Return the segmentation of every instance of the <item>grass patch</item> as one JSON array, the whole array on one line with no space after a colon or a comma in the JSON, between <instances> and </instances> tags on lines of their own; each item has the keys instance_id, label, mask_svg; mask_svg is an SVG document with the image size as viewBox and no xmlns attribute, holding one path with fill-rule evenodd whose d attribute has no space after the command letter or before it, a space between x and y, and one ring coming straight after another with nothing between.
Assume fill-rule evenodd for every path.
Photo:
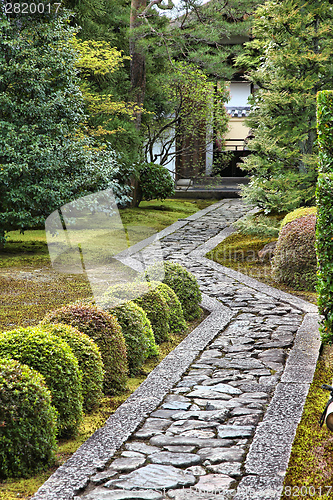
<instances>
[{"instance_id":1,"label":"grass patch","mask_svg":"<svg viewBox=\"0 0 333 500\"><path fill-rule=\"evenodd\" d=\"M201 317L192 322L187 322L188 326L187 331L181 335L172 335L169 341L161 344L159 347L160 355L147 360L137 376L129 378L127 384L127 389L124 394L114 397L104 397L100 407L92 413L85 415L81 426L78 435L74 438L59 441L56 456L57 461L54 467L51 467L46 471L28 479L10 479L0 483L0 500L16 500L19 498L23 500L27 500L31 498L38 489L60 465L64 463L96 430L103 426L108 417L113 414L116 410L139 386L146 378L153 369L209 314L203 311Z\"/></svg>"},{"instance_id":2,"label":"grass patch","mask_svg":"<svg viewBox=\"0 0 333 500\"><path fill-rule=\"evenodd\" d=\"M60 307L81 298L90 297L92 293L89 282L85 275L78 275L58 273L51 266L44 230L29 230L22 234L18 231L8 232L8 239L5 247L0 253L0 331L10 330L20 326L26 327L35 325L52 309ZM216 200L166 200L162 202L154 200L147 202L142 202L140 208L129 208L120 210L121 219L128 232L130 243L133 244L165 228L180 218L184 218L216 202Z\"/></svg>"},{"instance_id":3,"label":"grass patch","mask_svg":"<svg viewBox=\"0 0 333 500\"><path fill-rule=\"evenodd\" d=\"M272 276L270 262L259 260L258 252L268 243L278 239L265 236L245 235L238 232L235 232L222 241L216 248L205 255L212 260L226 267L230 268L247 275L257 280L262 282L315 304L317 303L317 293L304 291L296 290L281 283L277 283Z\"/></svg>"},{"instance_id":4,"label":"grass patch","mask_svg":"<svg viewBox=\"0 0 333 500\"><path fill-rule=\"evenodd\" d=\"M333 497L333 492L328 489L333 483L333 435L325 426L319 427L319 419L329 397L329 392L321 389L321 385L325 383L330 385L333 377L333 347L325 345L318 361L314 377L306 401L302 417L297 429L297 433L293 445L287 472L284 483L284 493L280 500L288 500L298 492L298 496L304 498L312 498L316 500L326 500ZM301 486L307 487L307 495L301 495ZM315 495L309 494L312 485ZM290 491L287 486L291 487L291 495L286 494Z\"/></svg>"}]
</instances>

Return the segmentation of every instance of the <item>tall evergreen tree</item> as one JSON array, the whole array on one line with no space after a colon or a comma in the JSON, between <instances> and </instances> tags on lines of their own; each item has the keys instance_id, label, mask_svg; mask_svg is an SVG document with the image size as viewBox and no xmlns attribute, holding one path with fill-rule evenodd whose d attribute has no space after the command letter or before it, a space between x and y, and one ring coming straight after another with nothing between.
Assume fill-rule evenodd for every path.
<instances>
[{"instance_id":1,"label":"tall evergreen tree","mask_svg":"<svg viewBox=\"0 0 333 500\"><path fill-rule=\"evenodd\" d=\"M260 206L268 212L275 211L289 211L300 206L313 204L315 197L316 169L316 97L317 91L331 88L333 76L333 14L331 2L324 0L285 0L281 2L270 1L258 9L255 16L253 30L254 40L247 44L246 54L238 58L238 63L249 70L248 79L258 87L252 99L252 108L248 122L253 132L254 138L248 146L255 153L246 158L244 169L253 176L249 185L242 190L245 199Z\"/></svg>"},{"instance_id":2,"label":"tall evergreen tree","mask_svg":"<svg viewBox=\"0 0 333 500\"><path fill-rule=\"evenodd\" d=\"M72 45L72 41L75 30L68 25L68 13L59 11L58 15L48 17L38 16L8 16L0 13L0 222L0 243L4 243L4 236L7 231L15 229L23 230L41 224L52 211L76 197L87 193L90 182L94 183L92 170L87 176L87 162L94 160L87 149L87 142L81 138L82 124L85 120L82 95L79 88L77 70L75 66L77 55Z\"/></svg>"}]
</instances>

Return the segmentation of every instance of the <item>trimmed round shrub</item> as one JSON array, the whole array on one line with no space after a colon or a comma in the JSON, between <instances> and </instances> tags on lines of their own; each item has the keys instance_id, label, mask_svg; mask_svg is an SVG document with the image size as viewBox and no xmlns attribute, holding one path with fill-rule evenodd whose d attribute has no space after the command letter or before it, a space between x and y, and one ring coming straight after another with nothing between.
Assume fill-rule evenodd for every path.
<instances>
[{"instance_id":1,"label":"trimmed round shrub","mask_svg":"<svg viewBox=\"0 0 333 500\"><path fill-rule=\"evenodd\" d=\"M81 374L77 360L69 346L65 341L43 330L39 327L28 327L6 332L0 334L0 357L10 357L36 370L42 374L52 395L52 403L58 411L58 428L60 436L71 435L76 433L82 421L82 397Z\"/></svg>"},{"instance_id":2,"label":"trimmed round shrub","mask_svg":"<svg viewBox=\"0 0 333 500\"><path fill-rule=\"evenodd\" d=\"M98 407L103 394L103 386L104 372L101 354L98 347L92 339L72 326L63 324L50 324L41 325L42 329L62 339L68 343L78 361L82 374L82 392L84 409L89 412Z\"/></svg>"},{"instance_id":3,"label":"trimmed round shrub","mask_svg":"<svg viewBox=\"0 0 333 500\"><path fill-rule=\"evenodd\" d=\"M185 319L190 321L200 317L201 311L199 305L202 299L201 293L196 279L193 274L189 272L186 268L175 262L169 261L164 261L164 277L162 281L170 287L176 294L181 304ZM151 281L156 279L160 276L161 272L160 264L156 264L149 267L145 273L146 279Z\"/></svg>"},{"instance_id":4,"label":"trimmed round shrub","mask_svg":"<svg viewBox=\"0 0 333 500\"><path fill-rule=\"evenodd\" d=\"M125 340L120 326L115 317L109 314L101 308L94 305L81 302L77 302L63 307L47 314L41 324L52 323L64 323L73 326L90 337L97 345L100 349L105 371L103 386L104 393L108 395L114 395L123 392L126 388L128 369L127 357Z\"/></svg>"},{"instance_id":5,"label":"trimmed round shrub","mask_svg":"<svg viewBox=\"0 0 333 500\"><path fill-rule=\"evenodd\" d=\"M126 342L128 361L131 374L135 374L149 356L156 356L159 352L155 340L151 324L146 314L142 308L133 302L130 301L119 306L113 308L109 311L115 315L121 327Z\"/></svg>"},{"instance_id":6,"label":"trimmed round shrub","mask_svg":"<svg viewBox=\"0 0 333 500\"><path fill-rule=\"evenodd\" d=\"M312 214L295 219L283 226L280 231L278 241L274 251L274 256L272 262L273 275L276 281L287 284L295 289L311 291L314 291L317 277L317 264L315 246L315 237L316 215Z\"/></svg>"},{"instance_id":7,"label":"trimmed round shrub","mask_svg":"<svg viewBox=\"0 0 333 500\"><path fill-rule=\"evenodd\" d=\"M116 299L120 299L123 301L128 301L132 300L146 312L147 316L151 323L153 330L156 343L160 344L170 339L169 335L170 331L169 322L169 307L164 297L161 292L153 288L150 283L135 282L133 283L121 284L110 287L104 295L102 306L108 309L108 304Z\"/></svg>"},{"instance_id":8,"label":"trimmed round shrub","mask_svg":"<svg viewBox=\"0 0 333 500\"><path fill-rule=\"evenodd\" d=\"M8 477L29 477L54 462L54 454L56 447L56 432L57 412L51 403L51 394L45 384L43 376L36 371L12 359L0 358L0 478L4 479Z\"/></svg>"},{"instance_id":9,"label":"trimmed round shrub","mask_svg":"<svg viewBox=\"0 0 333 500\"><path fill-rule=\"evenodd\" d=\"M287 214L281 222L280 229L281 230L284 226L290 222L299 218L304 217L310 215L317 215L317 208L318 207L315 206L311 207L301 207Z\"/></svg>"},{"instance_id":10,"label":"trimmed round shrub","mask_svg":"<svg viewBox=\"0 0 333 500\"><path fill-rule=\"evenodd\" d=\"M171 333L176 334L181 334L185 332L187 328L187 324L185 320L184 315L181 304L176 294L167 284L163 283L159 283L156 288L164 297L168 305L169 309L169 324ZM156 282L152 282L153 286L154 286Z\"/></svg>"},{"instance_id":11,"label":"trimmed round shrub","mask_svg":"<svg viewBox=\"0 0 333 500\"><path fill-rule=\"evenodd\" d=\"M174 182L169 171L164 167L158 164L150 163L146 163L139 166L139 185L141 189L141 196L138 205L142 199L147 200L158 199L162 200L174 194Z\"/></svg>"}]
</instances>

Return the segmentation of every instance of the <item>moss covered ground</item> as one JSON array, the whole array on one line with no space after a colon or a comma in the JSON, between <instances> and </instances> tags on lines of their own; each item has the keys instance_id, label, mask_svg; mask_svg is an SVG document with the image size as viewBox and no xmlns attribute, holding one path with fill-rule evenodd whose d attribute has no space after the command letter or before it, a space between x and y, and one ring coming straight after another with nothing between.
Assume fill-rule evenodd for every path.
<instances>
[{"instance_id":1,"label":"moss covered ground","mask_svg":"<svg viewBox=\"0 0 333 500\"><path fill-rule=\"evenodd\" d=\"M277 282L273 279L270 262L266 260L262 262L257 254L268 243L278 239L264 236L260 236L246 235L239 232L235 232L222 241L218 246L207 254L207 257L224 266L235 270L283 291L297 296L313 303L317 303L317 298L315 293L296 290L283 284Z\"/></svg>"},{"instance_id":2,"label":"moss covered ground","mask_svg":"<svg viewBox=\"0 0 333 500\"><path fill-rule=\"evenodd\" d=\"M92 296L89 283L85 276L57 273L51 266L44 230L32 230L21 234L17 231L9 233L5 249L0 252L0 332L13 329L19 326L36 325L48 311L78 299ZM57 463L43 473L28 479L0 481L0 500L29 499L56 469L60 465L96 430L102 426L106 420L129 395L137 388L150 372L202 319L200 319L188 324L188 330L185 335L180 336L172 335L170 341L161 345L159 357L149 359L136 377L128 379L126 393L116 397L105 397L99 409L85 416L84 421L76 438L58 442ZM217 201L215 200L167 200L160 202L154 201L142 202L139 208L119 210L124 227L130 227L131 245L168 226L180 218L185 218Z\"/></svg>"},{"instance_id":3,"label":"moss covered ground","mask_svg":"<svg viewBox=\"0 0 333 500\"><path fill-rule=\"evenodd\" d=\"M319 419L329 397L329 392L321 389L322 383L331 385L333 377L333 346L325 345L318 361L313 381L308 394L301 421L298 426L296 436L294 441L284 484L284 493L280 500L288 500L296 497L319 500L333 499L333 434L324 426L320 428Z\"/></svg>"}]
</instances>

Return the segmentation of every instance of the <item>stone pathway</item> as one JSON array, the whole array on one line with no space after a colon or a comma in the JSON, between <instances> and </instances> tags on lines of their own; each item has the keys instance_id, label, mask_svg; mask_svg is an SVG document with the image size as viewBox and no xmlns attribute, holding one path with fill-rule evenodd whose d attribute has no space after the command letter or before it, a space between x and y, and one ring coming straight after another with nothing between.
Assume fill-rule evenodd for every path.
<instances>
[{"instance_id":1,"label":"stone pathway","mask_svg":"<svg viewBox=\"0 0 333 500\"><path fill-rule=\"evenodd\" d=\"M277 500L281 495L283 479L288 462L291 446L314 371L320 344L317 325L318 318L315 306L265 285L206 259L205 254L232 232L230 225L249 211L239 199L223 201L171 226L161 233L164 258L182 262L197 278L204 296L203 304L212 314L173 351L109 420L106 426L89 439L70 460L55 473L35 495L35 499L54 500L80 499L85 500L168 500L228 500ZM135 251L140 249L140 244L134 247L131 257L135 259Z\"/></svg>"}]
</instances>

